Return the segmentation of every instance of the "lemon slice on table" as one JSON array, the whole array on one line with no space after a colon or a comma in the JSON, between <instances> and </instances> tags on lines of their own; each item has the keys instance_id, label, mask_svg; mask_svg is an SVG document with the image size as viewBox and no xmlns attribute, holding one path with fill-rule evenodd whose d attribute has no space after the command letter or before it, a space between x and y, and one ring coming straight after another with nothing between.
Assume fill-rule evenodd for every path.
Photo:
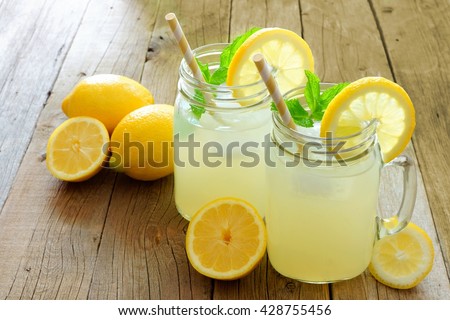
<instances>
[{"instance_id":1,"label":"lemon slice on table","mask_svg":"<svg viewBox=\"0 0 450 320\"><path fill-rule=\"evenodd\" d=\"M87 180L100 171L103 163L106 159L110 140L108 132L104 124L95 118L87 117L75 117L67 120L57 127L48 140L47 148L46 161L47 167L51 174L57 178L62 180L76 182Z\"/></svg>"},{"instance_id":2,"label":"lemon slice on table","mask_svg":"<svg viewBox=\"0 0 450 320\"><path fill-rule=\"evenodd\" d=\"M375 243L372 259L368 269L374 277L380 282L390 287L400 289L408 289L414 287L423 280L432 269L434 257L434 250L432 242L430 238L425 231L414 224L410 222L403 230L398 233L384 237Z\"/></svg>"},{"instance_id":3,"label":"lemon slice on table","mask_svg":"<svg viewBox=\"0 0 450 320\"><path fill-rule=\"evenodd\" d=\"M307 80L305 75L304 70L314 71L314 62L312 53L310 48L306 41L294 32L289 30L278 28L265 28L256 32L247 39L238 49L234 55L230 63L227 76L226 84L230 86L243 85L253 83L261 78L252 58L257 53L262 53L267 61L275 70L274 76L282 93L299 86L305 84Z\"/></svg>"},{"instance_id":4,"label":"lemon slice on table","mask_svg":"<svg viewBox=\"0 0 450 320\"><path fill-rule=\"evenodd\" d=\"M376 132L384 162L386 163L390 161L400 154L405 148L411 139L415 126L415 111L412 102L405 90L397 84L391 81L381 77L365 77L353 82L343 89L330 103L325 111L322 121L320 135L326 137L327 132L332 132L335 136L342 136L341 132L348 132L347 128L353 128L349 131L354 131L354 128L361 128L369 122L375 119L377 122Z\"/></svg>"},{"instance_id":5,"label":"lemon slice on table","mask_svg":"<svg viewBox=\"0 0 450 320\"><path fill-rule=\"evenodd\" d=\"M200 273L211 278L223 280L231 280L240 278L251 272L264 256L266 248L266 233L265 224L253 206L246 201L234 198L221 198L208 203L192 217L186 235L186 249L189 260L194 268Z\"/></svg>"}]
</instances>

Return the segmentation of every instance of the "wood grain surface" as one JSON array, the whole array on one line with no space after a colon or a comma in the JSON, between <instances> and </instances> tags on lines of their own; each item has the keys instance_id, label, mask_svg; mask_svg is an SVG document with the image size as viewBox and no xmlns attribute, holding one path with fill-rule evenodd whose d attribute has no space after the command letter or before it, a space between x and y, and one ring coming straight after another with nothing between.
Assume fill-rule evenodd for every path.
<instances>
[{"instance_id":1,"label":"wood grain surface","mask_svg":"<svg viewBox=\"0 0 450 320\"><path fill-rule=\"evenodd\" d=\"M55 0L37 1L30 5L24 0L0 2L0 160L3 165L0 182L0 299L450 299L450 168L445 154L450 147L450 125L447 107L450 102L450 1L325 0L275 1L198 0L194 7L190 1L141 0L137 1L69 1L70 5ZM216 281L202 276L190 266L184 248L185 233L188 223L178 213L174 205L172 176L152 182L140 182L105 169L89 181L75 184L58 181L48 173L45 163L45 148L51 132L66 119L61 110L61 102L79 80L86 76L103 73L121 74L139 81L153 92L156 102L173 104L177 90L178 71L181 55L164 19L167 12L175 12L192 47L217 42L226 42L253 26L288 28L302 35L312 48L316 63L316 71L324 82L351 81L368 75L379 75L395 80L407 90L416 106L417 126L412 142L406 151L416 164L418 171L418 195L412 220L426 230L432 239L436 253L433 269L427 278L415 288L408 290L395 290L380 284L367 272L354 279L329 285L306 284L283 277L272 268L266 256L258 267L247 277L232 282ZM402 178L396 170L386 169L383 174L380 202L380 209L389 216L398 208Z\"/></svg>"}]
</instances>

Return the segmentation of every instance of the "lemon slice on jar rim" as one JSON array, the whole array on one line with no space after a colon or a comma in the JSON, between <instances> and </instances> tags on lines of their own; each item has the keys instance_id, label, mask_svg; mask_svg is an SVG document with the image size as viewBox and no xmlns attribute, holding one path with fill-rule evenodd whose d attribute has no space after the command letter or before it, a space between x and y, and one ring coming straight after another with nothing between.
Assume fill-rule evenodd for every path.
<instances>
[{"instance_id":1,"label":"lemon slice on jar rim","mask_svg":"<svg viewBox=\"0 0 450 320\"><path fill-rule=\"evenodd\" d=\"M365 123L373 121L377 122L376 132L382 155L384 161L386 164L402 153L411 139L415 126L415 110L410 98L404 89L397 84L387 79L380 77L365 77L351 83L342 90L330 103L324 113L321 124L320 137L326 137L328 132L332 133L334 137L339 136L339 132L347 132L346 128L363 128Z\"/></svg>"},{"instance_id":2,"label":"lemon slice on jar rim","mask_svg":"<svg viewBox=\"0 0 450 320\"><path fill-rule=\"evenodd\" d=\"M284 93L296 87L306 84L307 79L305 75L304 70L314 71L314 61L311 49L304 39L294 32L286 29L278 28L263 28L250 36L238 49L231 60L228 71L226 82L227 86L239 86L257 82L261 77L252 59L256 53L262 53L267 62L274 68L276 80L281 92Z\"/></svg>"}]
</instances>

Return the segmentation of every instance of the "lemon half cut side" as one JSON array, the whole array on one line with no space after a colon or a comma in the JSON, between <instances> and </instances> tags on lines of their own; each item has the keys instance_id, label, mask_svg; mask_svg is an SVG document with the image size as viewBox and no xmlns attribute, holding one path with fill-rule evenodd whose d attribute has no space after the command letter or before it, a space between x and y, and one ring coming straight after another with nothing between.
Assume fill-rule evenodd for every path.
<instances>
[{"instance_id":1,"label":"lemon half cut side","mask_svg":"<svg viewBox=\"0 0 450 320\"><path fill-rule=\"evenodd\" d=\"M408 289L417 285L428 275L432 268L434 257L434 250L432 242L430 238L426 232L415 224L410 222L403 230L398 233L384 237L377 241L374 246L372 258L369 268L370 273L380 282L390 287L400 289Z\"/></svg>"},{"instance_id":2,"label":"lemon half cut side","mask_svg":"<svg viewBox=\"0 0 450 320\"><path fill-rule=\"evenodd\" d=\"M48 141L47 148L46 161L47 167L51 174L57 178L65 181L78 182L89 179L101 170L103 163L106 159L108 154L109 141L109 135L107 130L103 123L96 119L89 117L75 117L65 121L55 129Z\"/></svg>"},{"instance_id":3,"label":"lemon half cut side","mask_svg":"<svg viewBox=\"0 0 450 320\"><path fill-rule=\"evenodd\" d=\"M186 238L186 250L189 260L194 268L200 273L211 278L223 280L231 280L240 278L251 272L257 265L265 254L266 246L266 233L265 224L254 207L249 203L243 200L235 198L221 198L208 203L193 216L188 227Z\"/></svg>"}]
</instances>

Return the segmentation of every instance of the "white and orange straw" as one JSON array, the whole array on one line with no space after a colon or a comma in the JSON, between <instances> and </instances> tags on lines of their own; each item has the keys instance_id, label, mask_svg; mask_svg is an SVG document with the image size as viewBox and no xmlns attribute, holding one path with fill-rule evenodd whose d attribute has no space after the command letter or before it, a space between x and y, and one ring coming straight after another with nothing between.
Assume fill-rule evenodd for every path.
<instances>
[{"instance_id":1,"label":"white and orange straw","mask_svg":"<svg viewBox=\"0 0 450 320\"><path fill-rule=\"evenodd\" d=\"M192 72L194 77L198 80L204 82L205 80L195 59L194 55L181 27L175 14L173 13L167 13L165 18L169 25L178 43L180 49L184 57L184 58Z\"/></svg>"},{"instance_id":2,"label":"white and orange straw","mask_svg":"<svg viewBox=\"0 0 450 320\"><path fill-rule=\"evenodd\" d=\"M292 119L286 104L283 99L282 95L267 63L262 54L258 53L253 56L253 60L273 100L281 118L284 124L295 131L296 126Z\"/></svg>"}]
</instances>

